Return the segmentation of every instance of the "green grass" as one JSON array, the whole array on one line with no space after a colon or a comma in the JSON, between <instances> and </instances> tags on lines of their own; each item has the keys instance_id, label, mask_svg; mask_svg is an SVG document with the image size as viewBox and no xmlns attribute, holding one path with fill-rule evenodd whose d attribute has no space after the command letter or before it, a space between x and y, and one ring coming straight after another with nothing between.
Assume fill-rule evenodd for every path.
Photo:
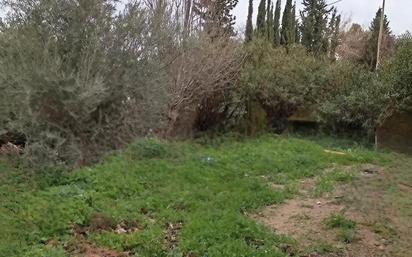
<instances>
[{"instance_id":1,"label":"green grass","mask_svg":"<svg viewBox=\"0 0 412 257\"><path fill-rule=\"evenodd\" d=\"M322 255L322 254L327 256L327 254L338 254L338 257L341 250L335 246L327 243L320 242L306 249L305 254L308 255L312 254L313 255L314 253Z\"/></svg>"},{"instance_id":2,"label":"green grass","mask_svg":"<svg viewBox=\"0 0 412 257\"><path fill-rule=\"evenodd\" d=\"M318 197L324 194L325 193L333 192L337 184L344 183L348 183L352 182L355 178L355 176L349 171L338 171L332 170L334 171L328 172L319 176L316 181L315 187L313 191L313 195L317 197Z\"/></svg>"},{"instance_id":3,"label":"green grass","mask_svg":"<svg viewBox=\"0 0 412 257\"><path fill-rule=\"evenodd\" d=\"M325 224L328 229L338 229L338 239L343 242L348 243L352 243L356 238L356 224L354 221L347 219L344 215L340 214L333 214L325 220Z\"/></svg>"},{"instance_id":4,"label":"green grass","mask_svg":"<svg viewBox=\"0 0 412 257\"><path fill-rule=\"evenodd\" d=\"M345 229L354 229L356 224L352 221L348 219L341 214L332 214L331 216L326 219L325 223L327 227L327 228L332 229L336 228Z\"/></svg>"},{"instance_id":5,"label":"green grass","mask_svg":"<svg viewBox=\"0 0 412 257\"><path fill-rule=\"evenodd\" d=\"M102 213L118 223L126 221L138 224L139 231L128 234L118 234L112 231L91 231L86 234L86 239L98 245L121 251L129 251L132 256L184 256L191 252L195 256L280 256L286 256L295 242L287 237L279 236L247 217L246 213L252 213L268 205L280 203L294 196L294 190L272 190L270 183L292 185L301 179L320 176L326 168L333 164L346 165L365 163L384 163L388 156L357 146L338 149L347 152L346 156L335 156L324 152L325 146L310 140L267 135L256 139L243 139L223 138L194 142L164 142L152 139L140 140L121 153L114 154L101 164L68 173L52 170L35 173L13 168L5 164L0 164L0 256L58 257L71 255L63 249L75 240L71 232L73 225L87 227L92 214ZM175 231L177 240L173 247L167 242L168 224L183 224ZM51 239L57 242L55 248L45 247L44 242ZM345 176L338 175L337 180L348 180Z\"/></svg>"}]
</instances>

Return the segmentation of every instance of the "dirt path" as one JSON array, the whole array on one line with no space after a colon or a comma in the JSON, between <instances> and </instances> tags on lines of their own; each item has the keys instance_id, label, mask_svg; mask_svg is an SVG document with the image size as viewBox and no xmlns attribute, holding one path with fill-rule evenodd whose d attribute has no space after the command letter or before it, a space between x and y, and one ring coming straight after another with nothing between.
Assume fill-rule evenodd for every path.
<instances>
[{"instance_id":1,"label":"dirt path","mask_svg":"<svg viewBox=\"0 0 412 257\"><path fill-rule=\"evenodd\" d=\"M353 173L356 179L351 183L336 185L334 191L315 198L312 193L316 187L316 181L308 180L300 182L300 196L281 205L268 206L259 213L253 214L252 218L272 229L275 233L285 235L295 239L298 245L298 256L320 257L410 257L412 250L412 203L412 189L409 185L411 177L411 166L397 163L397 167L382 168L377 166L345 167L345 171ZM280 190L276 186L272 186L276 190Z\"/></svg>"}]
</instances>

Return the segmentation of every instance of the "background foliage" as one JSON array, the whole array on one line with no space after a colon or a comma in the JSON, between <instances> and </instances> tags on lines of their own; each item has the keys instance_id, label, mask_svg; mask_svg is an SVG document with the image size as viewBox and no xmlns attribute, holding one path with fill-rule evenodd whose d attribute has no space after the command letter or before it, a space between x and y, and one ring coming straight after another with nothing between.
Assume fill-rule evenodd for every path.
<instances>
[{"instance_id":1,"label":"background foliage","mask_svg":"<svg viewBox=\"0 0 412 257\"><path fill-rule=\"evenodd\" d=\"M389 20L385 21L385 42L383 64L378 74L370 72L370 63L364 57L374 51L371 42L375 41L378 12L368 32L353 24L350 30L344 32L337 9L327 7L323 0L304 1L306 6L300 22L294 19L296 8L290 0L285 10L284 25L280 25L280 2L261 1L256 31L252 26L253 9L249 8L247 42L235 36L233 9L238 1L150 0L144 2L130 1L120 10L115 0L83 0L33 1L2 0L1 5L8 11L0 27L0 145L17 136L24 147L24 159L36 166L60 165L74 167L97 161L109 151L123 147L137 138L154 135L169 138L193 138L204 134L237 131L250 135L265 131L283 132L288 127L288 118L300 110L310 109L323 127L336 131L372 135L378 124L394 111L408 109L411 105L411 39L409 33L395 40L389 29ZM282 41L281 34L289 35L287 42ZM316 23L312 23L309 18L316 13Z\"/></svg>"}]
</instances>

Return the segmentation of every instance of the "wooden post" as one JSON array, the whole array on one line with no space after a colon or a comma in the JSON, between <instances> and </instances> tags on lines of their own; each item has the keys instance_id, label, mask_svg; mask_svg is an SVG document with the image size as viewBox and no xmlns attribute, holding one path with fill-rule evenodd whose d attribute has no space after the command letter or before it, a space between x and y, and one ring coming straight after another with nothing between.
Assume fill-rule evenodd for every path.
<instances>
[{"instance_id":1,"label":"wooden post","mask_svg":"<svg viewBox=\"0 0 412 257\"><path fill-rule=\"evenodd\" d=\"M385 12L385 4L386 0L383 0L383 3L381 11L381 15L380 26L378 42L377 52L376 67L376 72L379 68L380 64L380 60L381 48L383 37L384 22Z\"/></svg>"}]
</instances>

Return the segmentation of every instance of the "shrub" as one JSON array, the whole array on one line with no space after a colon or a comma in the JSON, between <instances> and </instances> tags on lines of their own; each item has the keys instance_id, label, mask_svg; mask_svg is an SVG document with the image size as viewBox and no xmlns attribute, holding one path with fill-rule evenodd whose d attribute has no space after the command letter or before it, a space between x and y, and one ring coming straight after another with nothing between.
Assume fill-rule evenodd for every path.
<instances>
[{"instance_id":1,"label":"shrub","mask_svg":"<svg viewBox=\"0 0 412 257\"><path fill-rule=\"evenodd\" d=\"M355 239L356 241L356 223L351 220L348 219L341 214L333 214L325 220L325 224L328 229L339 229L337 237L338 237L338 239L345 243L352 243Z\"/></svg>"},{"instance_id":2,"label":"shrub","mask_svg":"<svg viewBox=\"0 0 412 257\"><path fill-rule=\"evenodd\" d=\"M35 165L62 164L71 167L94 161L108 151L125 145L137 137L158 132L164 128L168 120L167 112L177 98L186 88L184 83L175 83L178 76L174 67L180 67L177 62L185 63L189 58L182 58L177 26L174 21L168 4L157 13L140 3L131 1L119 15L115 9L116 0L73 1L62 0L54 1L1 1L5 6L10 8L6 22L1 24L0 45L0 88L2 92L0 99L0 126L8 131L17 131L23 133L27 139L25 158ZM205 57L209 57L209 52L203 55L205 47L194 46L194 51ZM188 63L200 69L203 58ZM192 73L188 81L196 75L204 75L210 71L205 69L203 73ZM191 96L190 92L196 92L196 87L183 97ZM214 63L209 61L209 67L214 67ZM215 57L221 55L221 51L215 53ZM193 44L188 41L188 46Z\"/></svg>"},{"instance_id":3,"label":"shrub","mask_svg":"<svg viewBox=\"0 0 412 257\"><path fill-rule=\"evenodd\" d=\"M11 9L6 23L2 25L0 39L0 88L2 92L0 99L1 106L0 125L7 130L23 132L27 139L25 153L26 159L37 165L61 164L71 167L95 161L108 150L119 148L138 136L145 135L151 129L155 130L163 125L169 94L165 85L166 72L158 68L170 60L161 53L163 41L153 32L154 17L139 4L129 4L119 16L115 12L115 1L109 0L75 1L50 1L2 1Z\"/></svg>"},{"instance_id":4,"label":"shrub","mask_svg":"<svg viewBox=\"0 0 412 257\"><path fill-rule=\"evenodd\" d=\"M325 222L327 227L327 228L332 229L336 228L347 229L354 229L355 227L355 223L352 221L344 217L343 215L339 214L332 214L331 216L327 218Z\"/></svg>"},{"instance_id":5,"label":"shrub","mask_svg":"<svg viewBox=\"0 0 412 257\"><path fill-rule=\"evenodd\" d=\"M330 85L324 89L323 97L320 97L318 103L320 119L325 126L336 132L360 132L360 134L372 134L378 123L381 115L384 112L388 102L388 86L380 81L374 73L369 71L365 68L348 62L341 62L331 65L329 69L331 80Z\"/></svg>"},{"instance_id":6,"label":"shrub","mask_svg":"<svg viewBox=\"0 0 412 257\"><path fill-rule=\"evenodd\" d=\"M255 106L258 104L264 109L266 118L264 126L255 122L249 122L250 125L261 127L272 127L279 131L284 129L288 117L294 113L297 109L313 104L323 86L328 83L329 78L326 69L328 62L309 55L303 47L295 46L288 49L282 48L274 48L270 42L258 39L253 41L247 46L248 54L248 59L242 72L241 77L241 86L242 102L244 106L246 120L257 115L249 113L255 110L261 111Z\"/></svg>"},{"instance_id":7,"label":"shrub","mask_svg":"<svg viewBox=\"0 0 412 257\"><path fill-rule=\"evenodd\" d=\"M135 142L136 143L131 144L127 150L127 153L132 159L137 160L143 159L162 158L166 157L171 154L168 151L168 150L164 144L159 141L155 139L140 139Z\"/></svg>"},{"instance_id":8,"label":"shrub","mask_svg":"<svg viewBox=\"0 0 412 257\"><path fill-rule=\"evenodd\" d=\"M392 107L399 109L403 109L412 110L412 37L410 33L406 33L399 38L397 42L394 56L391 61L387 63L383 70L382 75L384 77L384 81L392 87L391 93Z\"/></svg>"},{"instance_id":9,"label":"shrub","mask_svg":"<svg viewBox=\"0 0 412 257\"><path fill-rule=\"evenodd\" d=\"M321 98L318 104L320 117L324 124L335 131L355 132L372 135L375 131L376 127L389 115L394 111L400 110L411 109L412 97L412 41L407 34L398 39L394 56L386 62L382 69L378 74L369 71L364 67L348 62L338 62L331 66L330 70L333 82L327 89L324 94L325 98Z\"/></svg>"},{"instance_id":10,"label":"shrub","mask_svg":"<svg viewBox=\"0 0 412 257\"><path fill-rule=\"evenodd\" d=\"M189 33L181 31L181 27L175 16L176 7L173 2L155 5L131 0L121 13L116 13L116 0L66 1L21 1L13 0L1 2L10 9L5 23L1 25L0 44L0 105L0 130L22 132L26 137L25 158L32 164L43 166L61 164L70 167L83 165L97 160L108 151L122 147L131 142L137 137L156 134L171 136L192 136L194 130L206 130L222 123L232 110L227 108L227 91L233 88L244 59L242 44L234 40L226 38L211 38L199 32Z\"/></svg>"},{"instance_id":11,"label":"shrub","mask_svg":"<svg viewBox=\"0 0 412 257\"><path fill-rule=\"evenodd\" d=\"M224 127L236 111L232 103L235 97L236 83L243 64L244 56L244 52L242 44L238 41L226 38L215 38L211 39L206 35L201 34L200 38L190 41L191 45L187 47L186 52L177 59L171 70L172 81L176 82L172 84L171 99L170 104L169 102L167 132L168 136L191 137L197 132L202 132L213 129Z\"/></svg>"}]
</instances>

